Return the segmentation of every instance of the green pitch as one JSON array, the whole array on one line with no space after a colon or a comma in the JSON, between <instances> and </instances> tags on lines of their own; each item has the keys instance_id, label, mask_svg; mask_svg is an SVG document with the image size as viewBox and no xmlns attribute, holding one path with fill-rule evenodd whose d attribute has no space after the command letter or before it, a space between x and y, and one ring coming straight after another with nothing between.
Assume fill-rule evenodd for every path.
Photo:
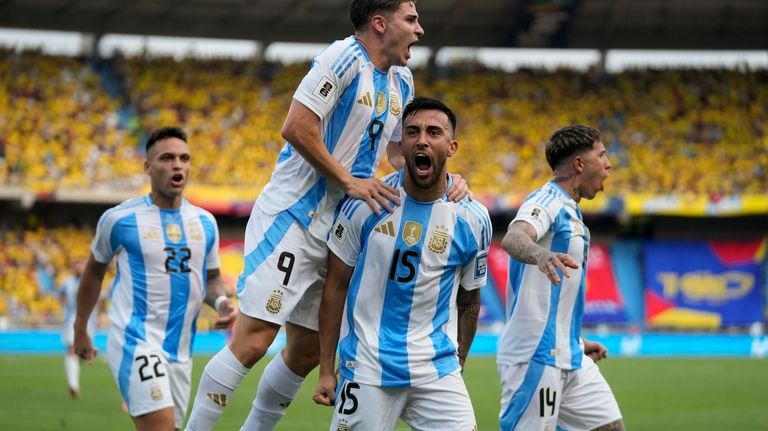
<instances>
[{"instance_id":1,"label":"green pitch","mask_svg":"<svg viewBox=\"0 0 768 431\"><path fill-rule=\"evenodd\" d=\"M676 358L630 359L616 358L601 362L601 369L616 393L628 430L768 430L768 361L753 359L690 359ZM0 356L0 430L132 430L131 420L121 411L118 391L105 363L98 359L93 366L83 366L81 372L82 395L79 401L69 399L65 381L62 356ZM496 430L500 390L493 358L470 357L465 376L474 404L480 430ZM317 377L313 373L277 429L287 431L326 430L332 410L314 404L310 398ZM262 366L257 365L241 386L219 422L217 430L238 430L248 412ZM193 395L201 372L208 358L199 356L195 361ZM409 429L403 425L397 429Z\"/></svg>"}]
</instances>

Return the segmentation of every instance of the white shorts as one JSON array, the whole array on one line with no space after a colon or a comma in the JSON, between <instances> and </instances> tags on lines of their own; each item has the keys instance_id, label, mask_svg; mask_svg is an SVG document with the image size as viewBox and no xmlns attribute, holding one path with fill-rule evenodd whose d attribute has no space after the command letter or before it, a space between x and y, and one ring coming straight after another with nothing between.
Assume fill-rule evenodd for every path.
<instances>
[{"instance_id":1,"label":"white shorts","mask_svg":"<svg viewBox=\"0 0 768 431\"><path fill-rule=\"evenodd\" d=\"M538 429L554 431L557 427L569 430L591 430L622 418L617 402L608 384L591 358L584 356L582 360L582 368L572 371L564 370L534 362L511 365L499 364L498 369L501 377L502 391L500 425L502 431Z\"/></svg>"},{"instance_id":2,"label":"white shorts","mask_svg":"<svg viewBox=\"0 0 768 431\"><path fill-rule=\"evenodd\" d=\"M107 356L108 364L117 383L124 401L128 407L130 416L135 417L170 407L174 407L175 425L178 430L182 427L186 413L189 400L191 382L192 360L183 363L177 362L168 362L166 355L161 348L153 346L142 341L132 347L127 344L123 345L118 343L110 331L108 339Z\"/></svg>"},{"instance_id":3,"label":"white shorts","mask_svg":"<svg viewBox=\"0 0 768 431\"><path fill-rule=\"evenodd\" d=\"M472 404L460 373L456 372L426 384L405 388L384 388L342 380L337 390L333 417L330 427L330 431L347 430L368 430L372 431L395 430L398 418L406 422L413 430L434 431L476 431L476 423Z\"/></svg>"},{"instance_id":4,"label":"white shorts","mask_svg":"<svg viewBox=\"0 0 768 431\"><path fill-rule=\"evenodd\" d=\"M244 269L239 278L237 288L240 311L249 316L281 325L289 322L313 330L318 330L317 318L326 272L326 263L328 252L326 243L312 236L285 211L271 216L255 207L246 227L244 249Z\"/></svg>"}]
</instances>

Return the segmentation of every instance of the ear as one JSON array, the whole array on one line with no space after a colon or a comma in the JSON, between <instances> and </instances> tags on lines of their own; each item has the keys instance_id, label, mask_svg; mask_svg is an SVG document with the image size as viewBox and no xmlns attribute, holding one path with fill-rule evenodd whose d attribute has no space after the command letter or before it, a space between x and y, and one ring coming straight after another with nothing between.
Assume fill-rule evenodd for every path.
<instances>
[{"instance_id":1,"label":"ear","mask_svg":"<svg viewBox=\"0 0 768 431\"><path fill-rule=\"evenodd\" d=\"M573 171L577 174L579 174L583 172L584 168L584 160L582 156L578 155L577 155L572 158L571 164Z\"/></svg>"},{"instance_id":2,"label":"ear","mask_svg":"<svg viewBox=\"0 0 768 431\"><path fill-rule=\"evenodd\" d=\"M374 31L378 33L385 33L387 26L387 22L385 17L381 15L374 15L371 20L371 26Z\"/></svg>"},{"instance_id":3,"label":"ear","mask_svg":"<svg viewBox=\"0 0 768 431\"><path fill-rule=\"evenodd\" d=\"M459 143L455 140L453 140L450 145L448 151L448 157L453 157L456 153L458 151Z\"/></svg>"},{"instance_id":4,"label":"ear","mask_svg":"<svg viewBox=\"0 0 768 431\"><path fill-rule=\"evenodd\" d=\"M145 160L144 163L144 171L146 174L150 174L149 173L150 164L148 160Z\"/></svg>"}]
</instances>

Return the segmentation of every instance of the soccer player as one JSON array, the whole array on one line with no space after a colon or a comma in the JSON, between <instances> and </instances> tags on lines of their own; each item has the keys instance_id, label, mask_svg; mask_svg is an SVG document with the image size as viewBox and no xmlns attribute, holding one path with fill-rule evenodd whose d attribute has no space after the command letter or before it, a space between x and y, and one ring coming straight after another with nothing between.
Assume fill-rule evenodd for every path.
<instances>
[{"instance_id":1,"label":"soccer player","mask_svg":"<svg viewBox=\"0 0 768 431\"><path fill-rule=\"evenodd\" d=\"M78 399L80 394L80 386L79 382L80 370L80 360L74 350L74 326L77 294L81 276L84 272L85 260L79 259L73 263L73 274L63 281L59 291L59 296L64 316L64 321L62 333L62 340L67 350L65 354L65 372L70 396L74 399ZM93 335L94 319L90 319L86 330Z\"/></svg>"},{"instance_id":2,"label":"soccer player","mask_svg":"<svg viewBox=\"0 0 768 431\"><path fill-rule=\"evenodd\" d=\"M393 430L399 417L418 430L474 430L476 425L472 404L460 374L475 333L480 303L480 287L485 286L487 256L491 235L491 224L486 208L473 201L450 202L445 195L449 180L446 173L445 161L456 153L458 144L454 138L456 116L441 101L417 96L404 110L401 147L405 162L400 195L404 202L392 213L377 213L360 201L348 200L343 206L328 241L329 253L328 271L320 309L320 378L313 398L318 404L336 405L330 430ZM342 382L336 395L337 380L334 369L341 326L340 365Z\"/></svg>"},{"instance_id":3,"label":"soccer player","mask_svg":"<svg viewBox=\"0 0 768 431\"><path fill-rule=\"evenodd\" d=\"M78 294L75 326L75 350L80 357L91 362L97 353L86 330L86 323L98 298L107 264L117 257L117 275L111 289L110 327L108 333L107 360L137 430L173 430L182 427L189 398L192 366L191 351L197 318L203 301L219 312L216 327L227 327L237 315L231 300L227 298L220 274L218 249L219 235L216 221L210 213L187 202L182 196L190 174L191 157L185 131L175 127L165 127L152 133L147 142L144 169L151 179L151 190L148 195L129 200L105 212L100 218Z\"/></svg>"},{"instance_id":4,"label":"soccer player","mask_svg":"<svg viewBox=\"0 0 768 431\"><path fill-rule=\"evenodd\" d=\"M580 334L585 299L586 273L590 234L582 219L578 204L582 198L593 199L603 188L611 166L599 133L595 128L573 124L556 131L545 145L546 159L553 171L553 179L528 197L519 209L502 242L502 247L511 256L507 300L507 322L500 339L497 359L502 388L500 427L502 431L540 429L593 430L623 430L624 424L615 397L595 363L608 353L602 344L581 339Z\"/></svg>"},{"instance_id":5,"label":"soccer player","mask_svg":"<svg viewBox=\"0 0 768 431\"><path fill-rule=\"evenodd\" d=\"M255 203L246 228L244 269L238 280L239 313L232 340L206 364L186 428L196 431L210 430L223 412L233 393L252 366L263 357L281 327L285 326L287 345L266 367L260 379L253 405L244 425L247 430L271 430L281 418L307 375L318 363L317 315L326 268L327 252L326 241L340 202L344 195L363 200L377 212L392 210L390 202L400 204L395 188L371 177L385 148L397 159L392 142L400 141L402 108L414 97L412 74L405 66L410 57L410 49L424 33L413 1L399 0L352 0L349 15L355 30L354 35L332 44L317 57L296 91L282 130L286 141L270 180ZM467 194L465 181L459 180L448 196L458 200Z\"/></svg>"}]
</instances>

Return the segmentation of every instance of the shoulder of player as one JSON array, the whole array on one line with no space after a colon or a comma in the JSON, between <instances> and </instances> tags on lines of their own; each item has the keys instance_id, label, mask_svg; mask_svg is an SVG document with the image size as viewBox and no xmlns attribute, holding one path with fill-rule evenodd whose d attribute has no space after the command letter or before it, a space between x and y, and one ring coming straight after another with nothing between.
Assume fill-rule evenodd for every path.
<instances>
[{"instance_id":1,"label":"shoulder of player","mask_svg":"<svg viewBox=\"0 0 768 431\"><path fill-rule=\"evenodd\" d=\"M336 41L330 45L319 55L313 61L318 62L335 74L338 79L342 78L351 70L357 70L351 66L361 61L365 61L367 57L362 46L352 36L345 39Z\"/></svg>"},{"instance_id":2,"label":"shoulder of player","mask_svg":"<svg viewBox=\"0 0 768 431\"><path fill-rule=\"evenodd\" d=\"M566 200L565 197L564 192L555 186L548 183L548 184L531 193L525 200L520 207L520 209L535 208L540 208L548 213L553 218L563 207Z\"/></svg>"},{"instance_id":3,"label":"shoulder of player","mask_svg":"<svg viewBox=\"0 0 768 431\"><path fill-rule=\"evenodd\" d=\"M113 223L124 217L135 213L145 208L151 207L151 201L148 201L147 196L141 196L126 200L119 204L105 211L100 217L98 225L100 226L106 223Z\"/></svg>"},{"instance_id":4,"label":"shoulder of player","mask_svg":"<svg viewBox=\"0 0 768 431\"><path fill-rule=\"evenodd\" d=\"M444 201L447 204L453 207L459 217L473 224L477 224L490 227L490 218L488 209L480 202L473 199L465 198L458 202Z\"/></svg>"}]
</instances>

